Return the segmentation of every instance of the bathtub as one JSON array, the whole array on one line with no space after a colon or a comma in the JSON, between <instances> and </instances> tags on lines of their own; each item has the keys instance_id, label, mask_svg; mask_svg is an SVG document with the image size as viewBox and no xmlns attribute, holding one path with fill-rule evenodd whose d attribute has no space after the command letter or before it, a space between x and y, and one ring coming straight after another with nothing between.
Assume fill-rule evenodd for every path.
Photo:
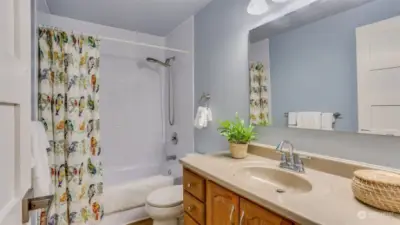
<instances>
[{"instance_id":1,"label":"bathtub","mask_svg":"<svg viewBox=\"0 0 400 225\"><path fill-rule=\"evenodd\" d=\"M104 189L103 201L105 210L105 215L100 225L124 225L142 220L148 218L147 214L144 207L146 198L149 193L159 188L173 185L174 178L170 176L157 175L133 181L128 183L109 186Z\"/></svg>"}]
</instances>

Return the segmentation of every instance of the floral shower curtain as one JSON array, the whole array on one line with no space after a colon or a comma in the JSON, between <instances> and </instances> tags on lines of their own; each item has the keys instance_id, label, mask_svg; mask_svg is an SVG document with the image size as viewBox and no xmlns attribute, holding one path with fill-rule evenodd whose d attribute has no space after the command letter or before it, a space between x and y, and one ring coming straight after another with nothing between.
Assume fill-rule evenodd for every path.
<instances>
[{"instance_id":1,"label":"floral shower curtain","mask_svg":"<svg viewBox=\"0 0 400 225\"><path fill-rule=\"evenodd\" d=\"M267 89L268 82L268 78L265 72L264 65L260 62L254 62L250 64L250 123L256 125L267 126L269 123L269 109L268 88Z\"/></svg>"},{"instance_id":2,"label":"floral shower curtain","mask_svg":"<svg viewBox=\"0 0 400 225\"><path fill-rule=\"evenodd\" d=\"M48 216L48 225L71 225L96 224L103 218L104 210L101 199L103 190L102 171L102 163L99 157L101 153L100 143L99 96L99 40L91 36L79 35L49 28L39 28L39 117L45 128L51 147L48 151L49 161L55 193L54 204Z\"/></svg>"}]
</instances>

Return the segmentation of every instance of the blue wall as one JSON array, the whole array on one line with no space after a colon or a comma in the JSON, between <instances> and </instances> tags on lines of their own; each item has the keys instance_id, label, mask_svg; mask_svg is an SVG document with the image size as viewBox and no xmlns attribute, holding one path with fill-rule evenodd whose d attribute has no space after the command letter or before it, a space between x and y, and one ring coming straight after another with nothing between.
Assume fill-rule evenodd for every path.
<instances>
[{"instance_id":1,"label":"blue wall","mask_svg":"<svg viewBox=\"0 0 400 225\"><path fill-rule=\"evenodd\" d=\"M261 17L253 16L249 15L246 10L248 4L248 0L214 0L195 16L195 75L194 79L195 91L195 102L197 102L203 92L211 93L210 106L213 112L213 117L214 121L205 129L199 130L195 129L195 151L203 152L226 149L229 146L225 139L221 137L217 131L218 121L228 119L234 118L236 111L242 118L249 118L249 98L248 57L248 32Z\"/></svg>"},{"instance_id":2,"label":"blue wall","mask_svg":"<svg viewBox=\"0 0 400 225\"><path fill-rule=\"evenodd\" d=\"M284 127L287 119L283 116L285 112L294 111L311 111L340 112L343 118L336 123L336 130L345 131L358 131L357 116L357 73L355 28L396 16L400 14L400 1L386 0L378 0L373 2L324 19L288 32L270 38L270 60L271 64L272 104L273 126Z\"/></svg>"},{"instance_id":3,"label":"blue wall","mask_svg":"<svg viewBox=\"0 0 400 225\"><path fill-rule=\"evenodd\" d=\"M232 118L237 111L243 117L248 119L249 109L249 102L248 95L249 91L248 78L248 31L262 21L262 17L248 15L246 9L248 0L214 0L195 16L195 73L194 77L195 93L195 103L199 99L203 91L211 94L211 107L213 111L213 121L207 129L195 130L195 151L210 152L228 149L228 142L219 135L216 129L218 126L217 121ZM290 140L300 150L338 157L400 168L400 153L399 149L400 143L400 137L387 137L375 135L365 135L343 132L331 132L267 127L257 127L258 142L268 144L275 144L284 139ZM376 8L375 12L392 10L400 13L400 7L392 7L399 4L400 0L376 0L385 3ZM345 21L344 26L352 21ZM365 18L369 15L360 15ZM337 87L339 92L342 87Z\"/></svg>"}]
</instances>

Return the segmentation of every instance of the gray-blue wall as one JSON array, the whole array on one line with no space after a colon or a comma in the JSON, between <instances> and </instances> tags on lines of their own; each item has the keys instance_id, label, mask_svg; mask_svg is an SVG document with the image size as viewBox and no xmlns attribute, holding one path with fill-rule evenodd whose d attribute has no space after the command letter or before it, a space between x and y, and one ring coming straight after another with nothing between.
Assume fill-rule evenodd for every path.
<instances>
[{"instance_id":1,"label":"gray-blue wall","mask_svg":"<svg viewBox=\"0 0 400 225\"><path fill-rule=\"evenodd\" d=\"M248 71L248 32L252 25L261 19L261 17L250 16L246 11L248 0L214 0L195 16L195 75L194 79L195 89L195 102L197 102L203 92L207 92L211 94L210 105L213 113L214 121L205 129L199 130L195 129L195 150L202 152L206 152L219 150L227 148L227 142L217 133L218 120L234 118L235 112L239 113L241 117L248 118L249 114L249 93L248 88L249 84Z\"/></svg>"},{"instance_id":2,"label":"gray-blue wall","mask_svg":"<svg viewBox=\"0 0 400 225\"><path fill-rule=\"evenodd\" d=\"M358 131L357 118L357 73L355 28L400 15L400 1L386 0L379 0L318 21L288 32L270 38L270 59L271 65L272 103L273 127L286 127L287 119L283 116L285 112L296 111L309 111L340 112L343 118L337 121L335 129L341 131Z\"/></svg>"},{"instance_id":3,"label":"gray-blue wall","mask_svg":"<svg viewBox=\"0 0 400 225\"><path fill-rule=\"evenodd\" d=\"M232 118L237 111L242 117L247 118L249 114L248 85L248 33L263 17L249 16L246 11L248 0L214 0L195 16L195 103L200 97L203 92L208 92L212 95L211 104L214 120L207 129L195 131L195 150L202 152L210 152L228 149L228 142L220 136L216 130L218 126L217 121ZM291 139L298 149L322 154L400 168L400 138L363 135L341 132L310 131L293 129L263 128L257 128L260 143L274 144L283 139ZM400 0L378 0L396 4Z\"/></svg>"}]
</instances>

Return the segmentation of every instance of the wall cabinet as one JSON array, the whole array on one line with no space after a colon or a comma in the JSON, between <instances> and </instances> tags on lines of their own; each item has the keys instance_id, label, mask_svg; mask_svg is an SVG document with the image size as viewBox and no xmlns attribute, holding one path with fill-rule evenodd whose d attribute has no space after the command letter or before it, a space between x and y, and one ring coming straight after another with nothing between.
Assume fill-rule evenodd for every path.
<instances>
[{"instance_id":1,"label":"wall cabinet","mask_svg":"<svg viewBox=\"0 0 400 225\"><path fill-rule=\"evenodd\" d=\"M183 186L184 184L184 207L185 211L184 220L184 225L268 225L295 225L295 223L284 218L271 211L260 206L213 182L194 173L187 169L184 169Z\"/></svg>"}]
</instances>

